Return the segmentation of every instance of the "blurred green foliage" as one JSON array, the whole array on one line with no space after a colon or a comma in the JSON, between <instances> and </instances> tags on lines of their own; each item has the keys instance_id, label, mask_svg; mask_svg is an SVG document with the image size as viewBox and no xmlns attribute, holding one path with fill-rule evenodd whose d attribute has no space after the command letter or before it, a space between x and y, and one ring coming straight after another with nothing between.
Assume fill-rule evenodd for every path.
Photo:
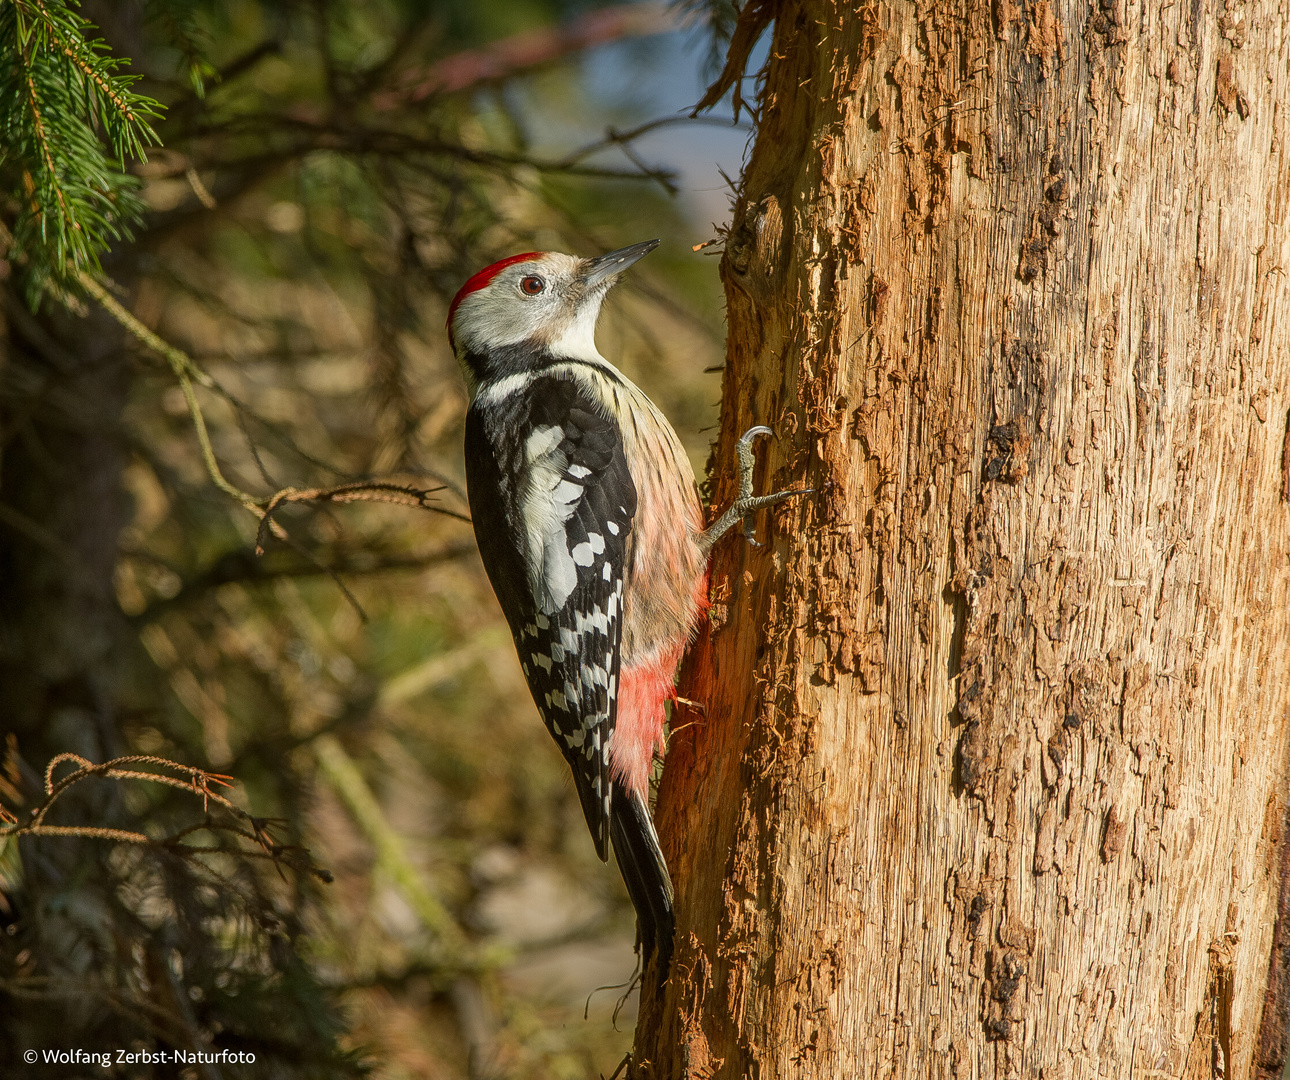
<instances>
[{"instance_id":1,"label":"blurred green foliage","mask_svg":"<svg viewBox=\"0 0 1290 1080\"><path fill-rule=\"evenodd\" d=\"M194 392L223 475L260 501L284 487L315 487L380 477L436 491L434 513L381 503L293 503L276 514L287 533L254 555L258 519L212 485L173 369L94 306L66 312L50 296L34 316L25 304L71 250L35 246L24 222L49 202L21 200L22 147L5 157L3 222L15 237L0 292L7 324L0 381L0 678L5 686L0 802L20 819L41 802L45 764L69 750L97 763L125 753L149 754L234 776L233 801L265 822L264 858L183 854L161 838L228 848L227 824L194 793L137 781L84 779L50 813L53 824L139 830L158 842L131 846L88 837L25 837L0 852L0 1071L22 1076L19 1050L76 1046L253 1050L257 1065L191 1071L192 1076L584 1077L611 1073L629 1042L631 1010L610 1022L621 988L596 995L583 1021L586 991L631 977L633 918L615 873L596 862L562 763L533 710L463 516L459 446L466 395L441 329L448 299L473 269L515 249L604 250L656 234L669 240L610 300L599 341L670 413L699 464L719 388L703 369L719 363L719 289L660 173L640 166L615 143L581 157L544 143L525 115L578 117L590 132L644 120L619 103L601 113L572 56L498 73L494 41L587 17L591 8L558 2L178 2L85 4L83 12L143 78L161 146L107 185L141 199L136 240L102 256L113 287L136 316L210 375ZM136 151L103 127L102 154ZM335 877L329 886L308 872L303 848ZM102 252L111 228L85 237Z\"/></svg>"}]
</instances>

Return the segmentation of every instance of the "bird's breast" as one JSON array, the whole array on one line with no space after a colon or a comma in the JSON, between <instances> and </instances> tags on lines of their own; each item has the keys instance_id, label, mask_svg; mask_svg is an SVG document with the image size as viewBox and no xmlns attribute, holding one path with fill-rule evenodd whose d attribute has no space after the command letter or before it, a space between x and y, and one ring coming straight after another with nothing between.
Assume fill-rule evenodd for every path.
<instances>
[{"instance_id":1,"label":"bird's breast","mask_svg":"<svg viewBox=\"0 0 1290 1080\"><path fill-rule=\"evenodd\" d=\"M624 407L620 412L626 457L637 493L637 508L632 527L632 541L625 594L622 658L624 666L648 661L660 653L672 653L687 642L702 613L706 598L706 557L696 542L705 525L691 464L675 432L660 411L634 386L621 393Z\"/></svg>"}]
</instances>

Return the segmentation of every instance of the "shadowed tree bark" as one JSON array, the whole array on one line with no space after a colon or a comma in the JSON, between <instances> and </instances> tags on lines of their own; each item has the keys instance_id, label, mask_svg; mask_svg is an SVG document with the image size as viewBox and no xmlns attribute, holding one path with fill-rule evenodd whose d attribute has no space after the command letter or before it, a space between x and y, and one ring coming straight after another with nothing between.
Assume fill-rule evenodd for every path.
<instances>
[{"instance_id":1,"label":"shadowed tree bark","mask_svg":"<svg viewBox=\"0 0 1290 1080\"><path fill-rule=\"evenodd\" d=\"M1159 5L1128 2L790 3L745 6L727 75L740 73L752 41L774 20L757 133L722 262L730 325L716 502L729 497L733 437L755 422L779 431L762 489L807 479L819 493L777 509L767 549L723 543L713 568L711 630L695 647L680 692L707 709L678 712L657 818L678 888L677 946L671 981L656 994L647 982L632 1071L639 1077L1280 1077L1284 1061L1285 987L1281 919L1290 671L1287 411L1290 407L1286 137L1290 47L1275 3Z\"/></svg>"}]
</instances>

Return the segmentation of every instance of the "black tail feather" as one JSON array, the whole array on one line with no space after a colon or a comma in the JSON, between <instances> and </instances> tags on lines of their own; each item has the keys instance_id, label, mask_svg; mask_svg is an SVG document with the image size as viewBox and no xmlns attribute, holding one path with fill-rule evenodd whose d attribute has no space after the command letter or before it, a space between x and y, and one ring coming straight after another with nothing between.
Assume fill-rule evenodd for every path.
<instances>
[{"instance_id":1,"label":"black tail feather","mask_svg":"<svg viewBox=\"0 0 1290 1080\"><path fill-rule=\"evenodd\" d=\"M657 947L659 984L666 980L672 951L674 928L673 891L670 877L646 802L615 781L612 794L611 839L620 870L637 914L644 959Z\"/></svg>"}]
</instances>

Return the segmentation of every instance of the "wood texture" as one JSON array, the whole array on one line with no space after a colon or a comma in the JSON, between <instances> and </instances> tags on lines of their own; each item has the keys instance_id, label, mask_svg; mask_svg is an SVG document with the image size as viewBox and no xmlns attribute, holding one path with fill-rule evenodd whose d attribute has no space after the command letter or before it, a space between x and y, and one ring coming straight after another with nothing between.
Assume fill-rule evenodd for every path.
<instances>
[{"instance_id":1,"label":"wood texture","mask_svg":"<svg viewBox=\"0 0 1290 1080\"><path fill-rule=\"evenodd\" d=\"M1270 964L1281 888L1290 710L1290 511L1285 498L1290 375L1286 137L1290 68L1287 13L1277 3L870 3L857 6L798 0L777 9L758 130L722 263L731 322L716 494L728 497L733 437L756 422L779 432L760 489L809 479L819 494L777 510L767 549L725 541L714 564L712 632L695 647L680 692L706 708L678 710L657 814L679 893L678 945L671 982L645 990L632 1074L642 1077L1199 1078L1281 1075L1284 961Z\"/></svg>"}]
</instances>

